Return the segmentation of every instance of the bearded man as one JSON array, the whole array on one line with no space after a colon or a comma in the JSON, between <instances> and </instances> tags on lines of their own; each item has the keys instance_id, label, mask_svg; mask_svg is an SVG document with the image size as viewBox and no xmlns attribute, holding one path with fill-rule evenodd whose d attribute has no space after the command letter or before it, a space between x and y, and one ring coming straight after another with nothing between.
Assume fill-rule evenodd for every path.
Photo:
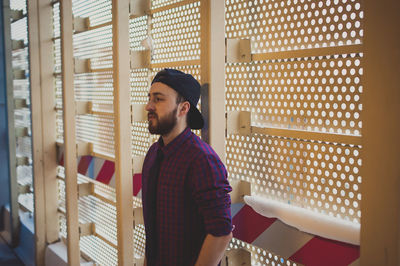
<instances>
[{"instance_id":1,"label":"bearded man","mask_svg":"<svg viewBox=\"0 0 400 266\"><path fill-rule=\"evenodd\" d=\"M142 193L146 238L146 265L217 265L220 261L228 244L232 237L232 225L230 209L231 203L229 193L231 188L227 180L227 172L219 157L211 147L192 132L191 129L201 129L204 125L203 117L196 106L200 97L200 85L193 76L174 69L164 69L158 73L153 80L148 96L148 102L146 106L148 113L148 128L150 133L160 135L160 139L151 146L144 161L142 173Z\"/></svg>"}]
</instances>

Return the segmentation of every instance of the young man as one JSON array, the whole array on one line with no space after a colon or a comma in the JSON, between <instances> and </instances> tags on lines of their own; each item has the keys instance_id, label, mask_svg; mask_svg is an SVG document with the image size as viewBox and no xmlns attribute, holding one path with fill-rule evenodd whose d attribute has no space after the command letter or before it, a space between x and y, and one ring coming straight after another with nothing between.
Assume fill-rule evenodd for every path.
<instances>
[{"instance_id":1,"label":"young man","mask_svg":"<svg viewBox=\"0 0 400 266\"><path fill-rule=\"evenodd\" d=\"M153 80L148 96L149 100L146 106L148 113L148 127L151 134L160 134L159 140L150 147L144 162L142 174L142 194L146 236L146 265L217 265L220 261L229 242L232 237L232 230L229 193L231 188L227 180L227 172L222 162L212 148L193 133L189 129L201 129L204 123L202 115L196 107L200 96L200 85L191 75L172 69L164 69L157 74Z\"/></svg>"}]
</instances>

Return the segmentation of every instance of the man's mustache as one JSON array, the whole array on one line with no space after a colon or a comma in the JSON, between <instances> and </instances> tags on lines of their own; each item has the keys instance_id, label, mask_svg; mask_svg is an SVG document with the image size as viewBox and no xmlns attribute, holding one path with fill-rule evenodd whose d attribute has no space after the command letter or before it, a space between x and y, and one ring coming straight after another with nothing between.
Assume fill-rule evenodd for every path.
<instances>
[{"instance_id":1,"label":"man's mustache","mask_svg":"<svg viewBox=\"0 0 400 266\"><path fill-rule=\"evenodd\" d=\"M148 112L148 113L147 117L150 118L150 116L153 116L157 118L157 114L154 112Z\"/></svg>"}]
</instances>

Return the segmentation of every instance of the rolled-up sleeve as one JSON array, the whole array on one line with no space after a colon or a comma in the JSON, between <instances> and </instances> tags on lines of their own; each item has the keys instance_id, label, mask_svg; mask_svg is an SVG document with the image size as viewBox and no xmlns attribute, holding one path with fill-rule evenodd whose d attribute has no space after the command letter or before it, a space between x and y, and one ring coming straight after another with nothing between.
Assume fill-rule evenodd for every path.
<instances>
[{"instance_id":1,"label":"rolled-up sleeve","mask_svg":"<svg viewBox=\"0 0 400 266\"><path fill-rule=\"evenodd\" d=\"M214 236L222 236L227 235L232 231L231 210L231 202L229 193L232 190L227 179L227 172L225 167L218 157L213 154L200 154L192 163L188 182L194 199L204 220L206 233L211 234Z\"/></svg>"}]
</instances>

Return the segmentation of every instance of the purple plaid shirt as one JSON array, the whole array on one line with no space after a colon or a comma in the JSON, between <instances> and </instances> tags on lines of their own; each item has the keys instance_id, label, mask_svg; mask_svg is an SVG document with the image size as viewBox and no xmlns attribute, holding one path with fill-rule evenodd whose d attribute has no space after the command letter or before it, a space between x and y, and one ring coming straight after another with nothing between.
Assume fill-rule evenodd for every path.
<instances>
[{"instance_id":1,"label":"purple plaid shirt","mask_svg":"<svg viewBox=\"0 0 400 266\"><path fill-rule=\"evenodd\" d=\"M229 194L231 188L227 180L227 171L215 151L187 128L168 145L163 146L162 139L152 145L147 154L144 162L142 174L142 193L144 218L151 212L156 216L157 243L157 265L193 265L197 258L203 242L207 234L218 236L228 235L232 230L230 206L231 202ZM161 165L157 188L157 210L149 209L147 201L148 181L150 169L154 163L158 149L162 150L164 157ZM156 236L149 236L146 231L146 239ZM145 221L145 226L149 221Z\"/></svg>"}]
</instances>

